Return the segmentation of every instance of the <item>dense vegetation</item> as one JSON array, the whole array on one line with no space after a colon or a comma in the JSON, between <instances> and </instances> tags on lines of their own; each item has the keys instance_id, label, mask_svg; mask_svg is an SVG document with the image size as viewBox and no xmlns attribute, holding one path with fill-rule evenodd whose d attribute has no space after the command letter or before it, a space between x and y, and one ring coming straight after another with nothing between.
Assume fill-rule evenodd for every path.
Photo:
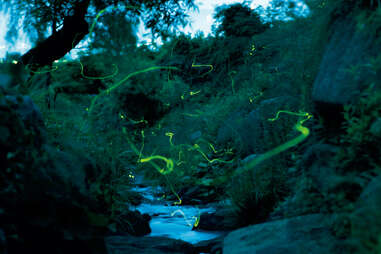
<instances>
[{"instance_id":1,"label":"dense vegetation","mask_svg":"<svg viewBox=\"0 0 381 254\"><path fill-rule=\"evenodd\" d=\"M216 20L213 34L205 36L201 33L193 37L174 31L165 30L165 40L161 46L136 45L133 19L124 20L124 13L109 11L102 14L95 25L93 38L84 50L71 49L79 55L77 59L63 58L38 70L32 77L16 88L17 92L29 95L41 110L46 128L48 142L59 150L82 155L92 161L97 169L89 180L92 194L104 209L100 213L107 218L107 224L118 223L127 203L132 207L140 199L131 190L136 177L143 176L153 185L161 185L165 192L157 194L177 204L201 204L222 203L227 211L221 224L228 229L314 213L332 214L336 217L330 228L332 235L344 241L346 250L358 253L377 253L381 250L380 201L373 207L359 207L360 196L371 181L380 184L381 156L381 98L380 85L381 54L377 51L363 64L352 65L346 71L353 81L361 81L362 88L356 98L340 106L338 118L332 117L312 98L314 83L321 70L328 44L335 35L334 27L347 17L354 17L357 28L380 44L381 7L377 1L350 1L311 0L305 1L309 9L308 15L298 16L293 1L274 1L268 10L253 10L243 3L218 7L214 16ZM296 141L284 151L277 153L277 148L303 134L297 123L310 130L301 142ZM15 68L11 63L16 56L9 55L5 60L10 68ZM55 102L49 109L45 99L48 95ZM257 159L270 151L274 153L265 160ZM41 19L32 24L36 29Z\"/></svg>"}]
</instances>

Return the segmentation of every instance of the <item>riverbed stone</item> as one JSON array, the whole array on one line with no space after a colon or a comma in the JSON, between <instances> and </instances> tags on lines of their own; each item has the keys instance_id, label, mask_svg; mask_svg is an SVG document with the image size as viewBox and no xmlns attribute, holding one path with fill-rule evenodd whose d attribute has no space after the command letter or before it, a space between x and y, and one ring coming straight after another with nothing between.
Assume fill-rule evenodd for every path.
<instances>
[{"instance_id":1,"label":"riverbed stone","mask_svg":"<svg viewBox=\"0 0 381 254\"><path fill-rule=\"evenodd\" d=\"M230 224L228 218L232 215L230 210L226 208L218 207L217 207L216 211L212 212L207 212L201 213L199 223L196 229L197 230L218 231L227 231L236 228L236 227L231 221Z\"/></svg>"},{"instance_id":2,"label":"riverbed stone","mask_svg":"<svg viewBox=\"0 0 381 254\"><path fill-rule=\"evenodd\" d=\"M351 216L351 225L353 241L357 244L357 253L380 253L381 239L380 237L381 233L381 212L380 214L381 206L381 176L373 178L369 183L363 191L358 199L355 204L355 209ZM363 252L366 250L368 252Z\"/></svg>"},{"instance_id":3,"label":"riverbed stone","mask_svg":"<svg viewBox=\"0 0 381 254\"><path fill-rule=\"evenodd\" d=\"M105 238L106 247L107 247L108 254L168 254L166 253L175 254L194 254L198 253L195 247L188 243L181 240L172 239L164 237L144 237L122 236L111 236Z\"/></svg>"},{"instance_id":4,"label":"riverbed stone","mask_svg":"<svg viewBox=\"0 0 381 254\"><path fill-rule=\"evenodd\" d=\"M312 254L331 253L330 248L331 244L336 240L330 233L329 227L325 223L326 219L324 215L320 214L311 214L287 219L268 222L250 226L236 230L230 233L224 238L223 249L223 254L272 254L307 253Z\"/></svg>"},{"instance_id":5,"label":"riverbed stone","mask_svg":"<svg viewBox=\"0 0 381 254\"><path fill-rule=\"evenodd\" d=\"M128 233L134 236L143 236L148 234L152 231L149 225L149 222L151 218L148 214L142 214L138 211L125 210L119 215L118 216L118 222L116 226L117 232L117 233L122 234Z\"/></svg>"},{"instance_id":6,"label":"riverbed stone","mask_svg":"<svg viewBox=\"0 0 381 254\"><path fill-rule=\"evenodd\" d=\"M199 243L194 244L194 246L199 253L222 254L223 241L227 233L222 233L224 234L216 238L208 240L197 242Z\"/></svg>"}]
</instances>

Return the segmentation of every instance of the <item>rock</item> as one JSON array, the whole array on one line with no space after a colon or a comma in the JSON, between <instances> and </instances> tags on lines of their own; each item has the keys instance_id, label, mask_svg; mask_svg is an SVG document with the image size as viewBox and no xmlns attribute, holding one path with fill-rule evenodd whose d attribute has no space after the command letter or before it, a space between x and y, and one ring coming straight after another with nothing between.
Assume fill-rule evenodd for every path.
<instances>
[{"instance_id":1,"label":"rock","mask_svg":"<svg viewBox=\"0 0 381 254\"><path fill-rule=\"evenodd\" d=\"M123 214L118 215L118 220L117 218L118 223L116 226L117 234L123 234L128 233L134 236L141 236L149 234L151 231L151 229L149 225L149 222L151 218L148 214L142 214L138 211L136 210L134 211L126 210L121 213Z\"/></svg>"},{"instance_id":2,"label":"rock","mask_svg":"<svg viewBox=\"0 0 381 254\"><path fill-rule=\"evenodd\" d=\"M302 158L301 164L300 164L304 171L307 172L307 176L311 178L316 186L318 190L326 191L331 188L335 181L332 181L339 176L335 171L335 157L339 149L335 146L327 144L315 144L309 147L308 147Z\"/></svg>"},{"instance_id":3,"label":"rock","mask_svg":"<svg viewBox=\"0 0 381 254\"><path fill-rule=\"evenodd\" d=\"M339 126L343 119L341 113L343 105L358 99L361 92L369 86L373 80L379 80L380 76L369 65L369 60L378 54L379 50L378 39L375 32L365 31L359 28L356 14L350 14L343 17L338 17L332 24L330 28L330 36L323 55L319 70L313 85L312 98L316 105L316 109L323 118L326 124L335 127ZM381 83L377 83L378 88ZM366 15L362 13L358 15Z\"/></svg>"},{"instance_id":4,"label":"rock","mask_svg":"<svg viewBox=\"0 0 381 254\"><path fill-rule=\"evenodd\" d=\"M312 214L308 215L254 225L236 230L230 233L224 238L223 247L223 254L278 254L301 253L317 254L326 253L332 253L330 247L334 240L330 233L329 228L324 224L325 218L323 214Z\"/></svg>"},{"instance_id":5,"label":"rock","mask_svg":"<svg viewBox=\"0 0 381 254\"><path fill-rule=\"evenodd\" d=\"M221 254L222 252L223 241L227 233L226 233L221 236L213 239L199 242L195 244L194 245L194 246L198 253L204 253L217 254Z\"/></svg>"},{"instance_id":6,"label":"rock","mask_svg":"<svg viewBox=\"0 0 381 254\"><path fill-rule=\"evenodd\" d=\"M198 253L194 247L190 244L186 242L179 240L172 239L163 237L144 237L122 236L113 236L105 238L105 242L107 247L107 253L110 254L165 254L169 253L174 254L194 254Z\"/></svg>"},{"instance_id":7,"label":"rock","mask_svg":"<svg viewBox=\"0 0 381 254\"><path fill-rule=\"evenodd\" d=\"M233 224L229 224L227 219L230 215L231 217L231 213L228 209L224 208L220 208L218 206L216 212L205 212L200 215L200 218L199 223L196 229L197 230L202 229L200 230L215 231L226 231L235 228Z\"/></svg>"},{"instance_id":8,"label":"rock","mask_svg":"<svg viewBox=\"0 0 381 254\"><path fill-rule=\"evenodd\" d=\"M182 200L182 204L185 205L191 205L206 204L214 201L217 197L217 193L213 191L213 189L209 186L201 186L197 185L199 186L186 187L180 190L178 193Z\"/></svg>"},{"instance_id":9,"label":"rock","mask_svg":"<svg viewBox=\"0 0 381 254\"><path fill-rule=\"evenodd\" d=\"M215 212L214 213L208 212L206 213L202 213L200 216L200 221L197 227L197 229L208 230L212 231L216 230L216 231L225 229L223 226L224 216Z\"/></svg>"},{"instance_id":10,"label":"rock","mask_svg":"<svg viewBox=\"0 0 381 254\"><path fill-rule=\"evenodd\" d=\"M381 240L379 236L381 235L381 212L380 214L381 206L381 176L378 176L371 181L363 191L355 204L355 210L351 216L352 232L353 238L352 240L357 244L357 248L360 249L355 253L380 253Z\"/></svg>"}]
</instances>

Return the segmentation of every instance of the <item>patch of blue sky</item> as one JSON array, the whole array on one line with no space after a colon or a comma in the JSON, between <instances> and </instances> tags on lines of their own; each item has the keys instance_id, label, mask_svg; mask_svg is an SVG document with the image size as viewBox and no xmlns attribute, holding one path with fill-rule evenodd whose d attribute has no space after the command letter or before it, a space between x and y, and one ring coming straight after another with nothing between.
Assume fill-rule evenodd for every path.
<instances>
[{"instance_id":1,"label":"patch of blue sky","mask_svg":"<svg viewBox=\"0 0 381 254\"><path fill-rule=\"evenodd\" d=\"M0 58L6 57L5 56L7 52L15 52L24 53L30 48L30 44L27 35L20 29L18 35L17 40L12 44L6 41L6 33L8 29L9 17L9 13L5 12L1 12L0 15ZM22 20L20 20L20 26L21 28L21 24Z\"/></svg>"}]
</instances>

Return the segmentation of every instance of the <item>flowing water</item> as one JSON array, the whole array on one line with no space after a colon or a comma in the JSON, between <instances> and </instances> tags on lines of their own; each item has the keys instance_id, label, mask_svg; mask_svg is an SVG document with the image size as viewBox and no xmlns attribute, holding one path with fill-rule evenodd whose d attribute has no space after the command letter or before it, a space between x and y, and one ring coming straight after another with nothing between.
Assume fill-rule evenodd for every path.
<instances>
[{"instance_id":1,"label":"flowing water","mask_svg":"<svg viewBox=\"0 0 381 254\"><path fill-rule=\"evenodd\" d=\"M170 238L183 240L193 244L205 240L209 240L220 236L223 232L192 230L194 224L201 213L208 212L213 212L214 208L200 208L192 206L173 206L171 202L164 201L154 197L152 188L148 187L137 187L133 190L140 193L146 198L143 203L135 208L142 213L148 213L152 218L150 222L150 226L152 231L148 236L164 236Z\"/></svg>"}]
</instances>

